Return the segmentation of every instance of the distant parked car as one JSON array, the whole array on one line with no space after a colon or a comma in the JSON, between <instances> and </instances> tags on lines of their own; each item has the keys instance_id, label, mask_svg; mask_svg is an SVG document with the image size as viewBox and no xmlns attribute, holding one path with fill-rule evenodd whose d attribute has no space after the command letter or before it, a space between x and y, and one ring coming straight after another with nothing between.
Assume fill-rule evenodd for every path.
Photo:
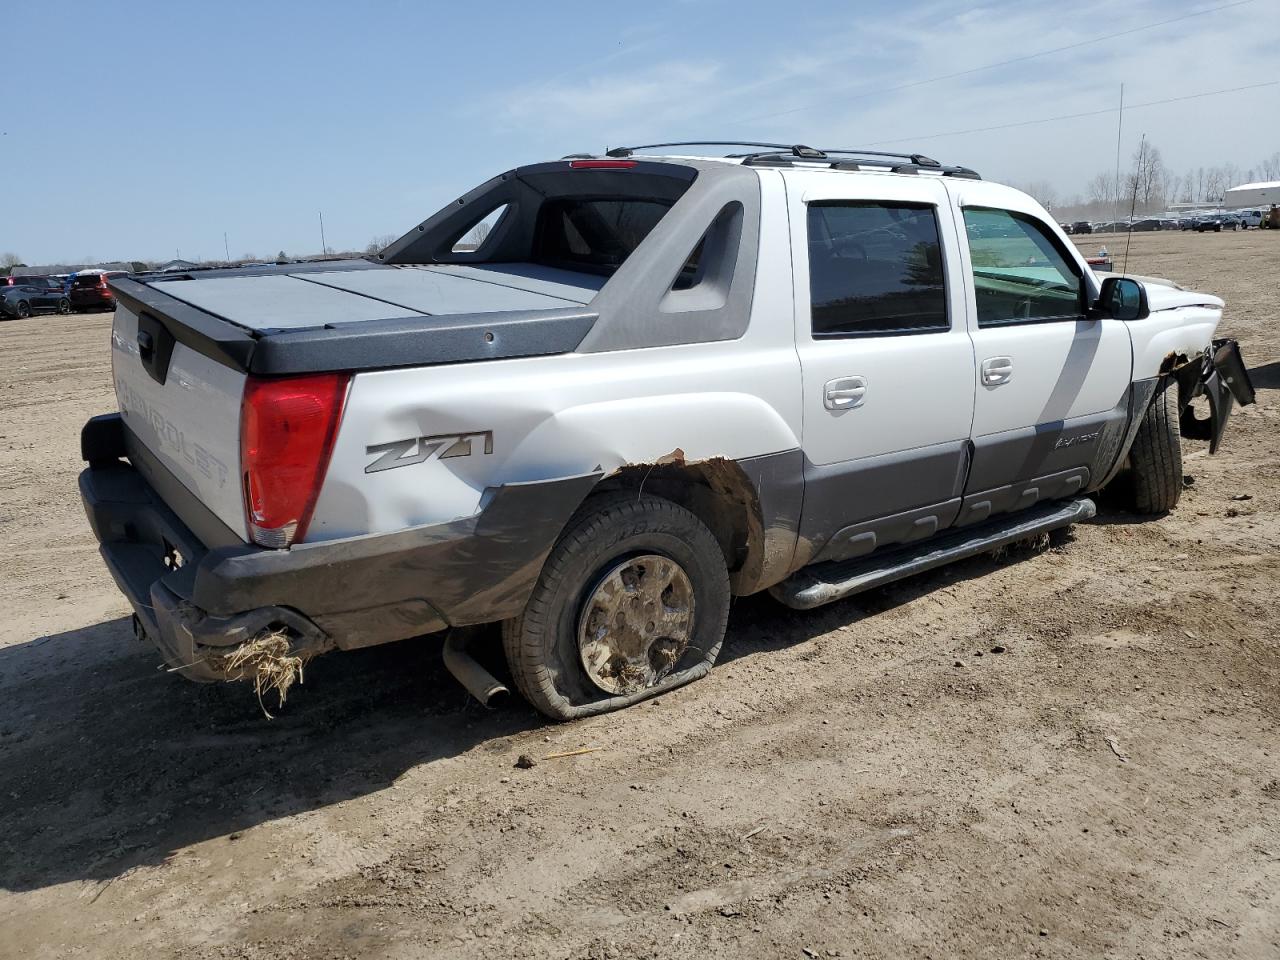
<instances>
[{"instance_id":1,"label":"distant parked car","mask_svg":"<svg viewBox=\"0 0 1280 960\"><path fill-rule=\"evenodd\" d=\"M114 271L110 272L80 272L72 275L66 292L72 308L78 311L110 310L115 308L115 298L107 283L110 279L127 276L125 271Z\"/></svg>"},{"instance_id":2,"label":"distant parked car","mask_svg":"<svg viewBox=\"0 0 1280 960\"><path fill-rule=\"evenodd\" d=\"M1240 219L1242 229L1253 227L1257 228L1261 226L1264 218L1263 211L1259 209L1245 210L1235 211L1234 215Z\"/></svg>"},{"instance_id":3,"label":"distant parked car","mask_svg":"<svg viewBox=\"0 0 1280 960\"><path fill-rule=\"evenodd\" d=\"M1241 229L1241 222L1239 218L1231 214L1220 213L1203 216L1198 219L1195 228L1196 232L1221 232L1225 230L1237 231Z\"/></svg>"},{"instance_id":4,"label":"distant parked car","mask_svg":"<svg viewBox=\"0 0 1280 960\"><path fill-rule=\"evenodd\" d=\"M1073 234L1073 225L1069 223L1061 222L1057 225L1062 229L1064 233L1069 234L1067 235Z\"/></svg>"},{"instance_id":5,"label":"distant parked car","mask_svg":"<svg viewBox=\"0 0 1280 960\"><path fill-rule=\"evenodd\" d=\"M1135 232L1146 232L1161 230L1161 221L1154 218L1144 218L1133 222L1132 229Z\"/></svg>"},{"instance_id":6,"label":"distant parked car","mask_svg":"<svg viewBox=\"0 0 1280 960\"><path fill-rule=\"evenodd\" d=\"M1073 234L1092 234L1094 231L1094 227L1089 221L1077 221L1072 224L1069 232Z\"/></svg>"},{"instance_id":7,"label":"distant parked car","mask_svg":"<svg viewBox=\"0 0 1280 960\"><path fill-rule=\"evenodd\" d=\"M19 277L16 283L8 283L0 287L0 319L25 318L37 313L54 312L65 314L70 312L70 303L63 293L61 284L55 279L43 277L33 278Z\"/></svg>"},{"instance_id":8,"label":"distant parked car","mask_svg":"<svg viewBox=\"0 0 1280 960\"><path fill-rule=\"evenodd\" d=\"M1185 231L1189 231L1194 229L1197 222L1198 218L1194 216L1180 217L1177 222L1180 230Z\"/></svg>"}]
</instances>

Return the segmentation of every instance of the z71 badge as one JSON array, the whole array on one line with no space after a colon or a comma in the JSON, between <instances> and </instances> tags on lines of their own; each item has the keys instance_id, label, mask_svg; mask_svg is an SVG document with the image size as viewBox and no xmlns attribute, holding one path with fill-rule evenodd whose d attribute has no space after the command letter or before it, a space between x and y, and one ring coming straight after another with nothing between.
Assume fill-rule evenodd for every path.
<instances>
[{"instance_id":1,"label":"z71 badge","mask_svg":"<svg viewBox=\"0 0 1280 960\"><path fill-rule=\"evenodd\" d=\"M483 454L493 454L493 431L479 431L471 433L417 437L368 446L365 453L378 456L363 469L366 474L425 462L433 458L440 460L473 455L476 445L482 445Z\"/></svg>"}]
</instances>

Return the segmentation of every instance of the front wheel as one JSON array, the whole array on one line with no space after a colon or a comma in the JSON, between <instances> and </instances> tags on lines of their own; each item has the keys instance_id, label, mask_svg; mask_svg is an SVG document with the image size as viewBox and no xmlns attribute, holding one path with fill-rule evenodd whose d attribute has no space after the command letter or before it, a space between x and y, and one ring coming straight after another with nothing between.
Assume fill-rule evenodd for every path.
<instances>
[{"instance_id":1,"label":"front wheel","mask_svg":"<svg viewBox=\"0 0 1280 960\"><path fill-rule=\"evenodd\" d=\"M17 316L20 318L28 318L31 314L31 309L29 303L26 301L19 301L16 307Z\"/></svg>"},{"instance_id":2,"label":"front wheel","mask_svg":"<svg viewBox=\"0 0 1280 960\"><path fill-rule=\"evenodd\" d=\"M1167 377L1144 414L1130 449L1130 483L1131 505L1135 512L1143 514L1161 514L1172 510L1178 502L1183 485L1177 386Z\"/></svg>"},{"instance_id":3,"label":"front wheel","mask_svg":"<svg viewBox=\"0 0 1280 960\"><path fill-rule=\"evenodd\" d=\"M65 298L59 299L57 312L62 315L68 315L71 311L70 301Z\"/></svg>"},{"instance_id":4,"label":"front wheel","mask_svg":"<svg viewBox=\"0 0 1280 960\"><path fill-rule=\"evenodd\" d=\"M628 491L593 497L573 519L550 554L523 614L502 624L505 651L517 688L536 709L554 719L563 720L611 711L700 678L715 664L726 631L730 594L725 558L715 537L693 513L666 499Z\"/></svg>"}]
</instances>

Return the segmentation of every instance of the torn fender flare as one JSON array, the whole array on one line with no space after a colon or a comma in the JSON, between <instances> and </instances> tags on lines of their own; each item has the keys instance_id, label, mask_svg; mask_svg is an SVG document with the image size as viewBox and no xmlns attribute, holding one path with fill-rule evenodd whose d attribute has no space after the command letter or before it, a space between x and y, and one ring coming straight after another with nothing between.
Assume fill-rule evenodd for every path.
<instances>
[{"instance_id":1,"label":"torn fender flare","mask_svg":"<svg viewBox=\"0 0 1280 960\"><path fill-rule=\"evenodd\" d=\"M1255 403L1255 391L1236 340L1224 338L1214 341L1213 366L1228 386L1237 403L1243 407Z\"/></svg>"},{"instance_id":2,"label":"torn fender flare","mask_svg":"<svg viewBox=\"0 0 1280 960\"><path fill-rule=\"evenodd\" d=\"M1178 382L1180 409L1180 431L1185 438L1209 440L1211 454L1216 453L1228 419L1236 402L1243 406L1255 403L1255 392L1240 352L1238 342L1232 339L1216 339L1199 364L1190 362L1170 372ZM1209 400L1210 416L1203 420L1197 418L1190 405L1191 399L1204 394Z\"/></svg>"}]
</instances>

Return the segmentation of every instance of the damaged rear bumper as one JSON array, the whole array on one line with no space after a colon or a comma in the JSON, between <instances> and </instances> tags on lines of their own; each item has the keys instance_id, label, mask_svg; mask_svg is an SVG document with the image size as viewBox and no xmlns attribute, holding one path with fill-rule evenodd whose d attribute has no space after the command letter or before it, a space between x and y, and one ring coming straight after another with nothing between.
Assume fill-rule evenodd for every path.
<instances>
[{"instance_id":1,"label":"damaged rear bumper","mask_svg":"<svg viewBox=\"0 0 1280 960\"><path fill-rule=\"evenodd\" d=\"M82 500L108 570L134 610L139 625L173 670L197 682L229 678L222 662L234 649L268 630L285 629L297 653L308 656L333 648L352 649L461 626L509 618L521 612L556 536L598 479L598 474L500 486L485 491L480 512L470 517L390 533L303 544L277 550L242 544L209 548L177 515L126 457L124 434L118 415L90 419L82 436L82 451L89 465L78 478Z\"/></svg>"},{"instance_id":2,"label":"damaged rear bumper","mask_svg":"<svg viewBox=\"0 0 1280 960\"><path fill-rule=\"evenodd\" d=\"M1237 342L1232 339L1220 339L1214 341L1211 349L1199 358L1174 369L1171 374L1177 382L1179 391L1180 431L1184 437L1209 441L1209 453L1216 453L1234 405L1246 406L1255 402L1255 393ZM1209 416L1204 419L1197 418L1190 402L1201 396L1208 398Z\"/></svg>"}]
</instances>

